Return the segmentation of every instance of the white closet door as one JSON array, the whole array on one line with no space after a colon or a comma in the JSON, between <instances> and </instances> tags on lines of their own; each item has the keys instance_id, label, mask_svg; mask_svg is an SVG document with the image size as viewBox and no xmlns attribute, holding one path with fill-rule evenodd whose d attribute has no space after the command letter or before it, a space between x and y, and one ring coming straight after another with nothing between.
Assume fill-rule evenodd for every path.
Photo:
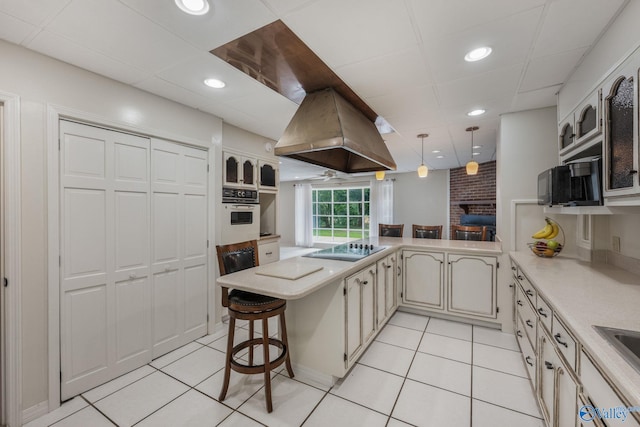
<instances>
[{"instance_id":1,"label":"white closet door","mask_svg":"<svg viewBox=\"0 0 640 427\"><path fill-rule=\"evenodd\" d=\"M149 220L150 216L149 177L150 156L148 139L70 122L60 121L61 242L60 296L61 312L61 399L66 399L151 361L151 308Z\"/></svg>"},{"instance_id":2,"label":"white closet door","mask_svg":"<svg viewBox=\"0 0 640 427\"><path fill-rule=\"evenodd\" d=\"M155 139L151 142L152 180L152 243L153 311L153 358L157 357L206 334L207 300L207 152Z\"/></svg>"}]
</instances>

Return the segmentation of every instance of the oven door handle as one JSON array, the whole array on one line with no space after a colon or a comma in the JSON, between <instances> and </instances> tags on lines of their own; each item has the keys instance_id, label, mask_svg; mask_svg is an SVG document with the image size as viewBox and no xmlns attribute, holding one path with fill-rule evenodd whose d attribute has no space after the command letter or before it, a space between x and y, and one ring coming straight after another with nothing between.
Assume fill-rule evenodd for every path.
<instances>
[{"instance_id":1,"label":"oven door handle","mask_svg":"<svg viewBox=\"0 0 640 427\"><path fill-rule=\"evenodd\" d=\"M232 205L232 209L237 210L235 209L242 210L253 210L255 209L255 205Z\"/></svg>"}]
</instances>

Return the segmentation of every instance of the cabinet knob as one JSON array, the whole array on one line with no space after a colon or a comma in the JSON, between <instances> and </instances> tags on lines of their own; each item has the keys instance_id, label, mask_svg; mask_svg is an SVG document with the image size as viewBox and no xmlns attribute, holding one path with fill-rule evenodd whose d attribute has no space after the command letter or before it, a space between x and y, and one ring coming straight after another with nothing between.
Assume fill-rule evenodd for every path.
<instances>
[{"instance_id":1,"label":"cabinet knob","mask_svg":"<svg viewBox=\"0 0 640 427\"><path fill-rule=\"evenodd\" d=\"M274 253L270 251L271 252L266 252L265 255L271 255Z\"/></svg>"},{"instance_id":2,"label":"cabinet knob","mask_svg":"<svg viewBox=\"0 0 640 427\"><path fill-rule=\"evenodd\" d=\"M524 279L522 275L518 275L517 278L519 280L523 280Z\"/></svg>"},{"instance_id":3,"label":"cabinet knob","mask_svg":"<svg viewBox=\"0 0 640 427\"><path fill-rule=\"evenodd\" d=\"M519 338L522 338L523 336L521 331L519 329L518 331L517 329L516 334Z\"/></svg>"},{"instance_id":4,"label":"cabinet knob","mask_svg":"<svg viewBox=\"0 0 640 427\"><path fill-rule=\"evenodd\" d=\"M533 328L533 322L532 324L531 320L526 320L525 322L528 327Z\"/></svg>"},{"instance_id":5,"label":"cabinet knob","mask_svg":"<svg viewBox=\"0 0 640 427\"><path fill-rule=\"evenodd\" d=\"M541 308L537 308L539 309L537 310L540 315L546 318L547 317L549 316L544 312L545 311Z\"/></svg>"},{"instance_id":6,"label":"cabinet knob","mask_svg":"<svg viewBox=\"0 0 640 427\"><path fill-rule=\"evenodd\" d=\"M528 355L525 359L526 363L531 366L533 367L534 365L531 360L531 357L529 356Z\"/></svg>"},{"instance_id":7,"label":"cabinet knob","mask_svg":"<svg viewBox=\"0 0 640 427\"><path fill-rule=\"evenodd\" d=\"M638 171L636 170L630 170L629 173L629 175L632 175L638 173Z\"/></svg>"},{"instance_id":8,"label":"cabinet knob","mask_svg":"<svg viewBox=\"0 0 640 427\"><path fill-rule=\"evenodd\" d=\"M551 369L550 370L554 368L552 363L551 363L547 361L545 361L545 365L547 369Z\"/></svg>"},{"instance_id":9,"label":"cabinet knob","mask_svg":"<svg viewBox=\"0 0 640 427\"><path fill-rule=\"evenodd\" d=\"M523 306L522 301L521 300L517 300L517 305L519 306Z\"/></svg>"},{"instance_id":10,"label":"cabinet knob","mask_svg":"<svg viewBox=\"0 0 640 427\"><path fill-rule=\"evenodd\" d=\"M533 297L534 294L533 293L530 289L527 289L525 292L528 296Z\"/></svg>"}]
</instances>

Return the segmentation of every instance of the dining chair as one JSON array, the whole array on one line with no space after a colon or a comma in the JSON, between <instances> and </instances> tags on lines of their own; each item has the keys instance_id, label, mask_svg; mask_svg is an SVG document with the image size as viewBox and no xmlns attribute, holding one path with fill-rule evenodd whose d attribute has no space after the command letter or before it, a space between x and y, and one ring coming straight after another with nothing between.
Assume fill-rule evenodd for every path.
<instances>
[{"instance_id":1,"label":"dining chair","mask_svg":"<svg viewBox=\"0 0 640 427\"><path fill-rule=\"evenodd\" d=\"M403 232L404 224L379 224L379 230L378 237L403 237Z\"/></svg>"},{"instance_id":2,"label":"dining chair","mask_svg":"<svg viewBox=\"0 0 640 427\"><path fill-rule=\"evenodd\" d=\"M452 225L451 228L451 240L463 240L484 241L486 238L486 226L474 226Z\"/></svg>"}]
</instances>

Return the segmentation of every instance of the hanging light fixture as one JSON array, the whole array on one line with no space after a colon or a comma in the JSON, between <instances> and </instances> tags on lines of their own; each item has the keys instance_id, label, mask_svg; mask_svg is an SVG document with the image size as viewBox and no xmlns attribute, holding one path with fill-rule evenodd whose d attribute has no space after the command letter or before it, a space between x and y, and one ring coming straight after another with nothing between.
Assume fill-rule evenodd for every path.
<instances>
[{"instance_id":1,"label":"hanging light fixture","mask_svg":"<svg viewBox=\"0 0 640 427\"><path fill-rule=\"evenodd\" d=\"M384 180L385 176L385 171L377 171L376 170L375 175L376 180L380 181Z\"/></svg>"},{"instance_id":2,"label":"hanging light fixture","mask_svg":"<svg viewBox=\"0 0 640 427\"><path fill-rule=\"evenodd\" d=\"M427 177L428 173L428 169L426 165L424 163L424 138L428 137L429 135L424 133L422 134L418 134L417 137L422 139L422 147L421 164L418 168L417 171L419 178L423 178Z\"/></svg>"},{"instance_id":3,"label":"hanging light fixture","mask_svg":"<svg viewBox=\"0 0 640 427\"><path fill-rule=\"evenodd\" d=\"M479 127L477 126L467 127L466 130L467 132L471 132L471 153L470 151L471 156L470 160L466 165L466 171L467 175L476 175L478 171L479 166L477 162L473 160L473 132L479 129Z\"/></svg>"}]
</instances>

